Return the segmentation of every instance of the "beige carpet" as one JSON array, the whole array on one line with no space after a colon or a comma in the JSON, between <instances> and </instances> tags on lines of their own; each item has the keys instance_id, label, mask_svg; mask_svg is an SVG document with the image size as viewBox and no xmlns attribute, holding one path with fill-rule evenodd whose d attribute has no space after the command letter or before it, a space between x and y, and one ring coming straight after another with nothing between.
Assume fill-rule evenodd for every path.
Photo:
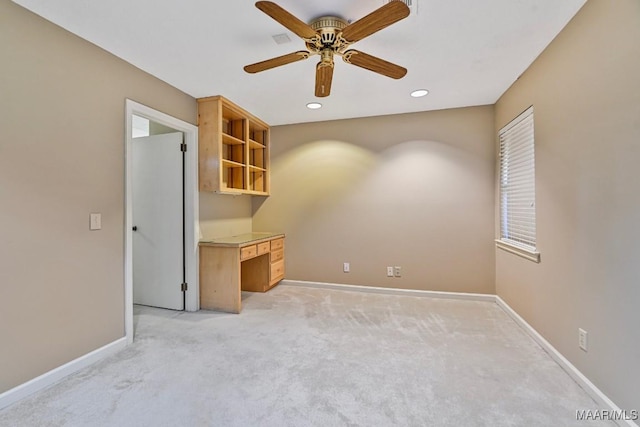
<instances>
[{"instance_id":1,"label":"beige carpet","mask_svg":"<svg viewBox=\"0 0 640 427\"><path fill-rule=\"evenodd\" d=\"M243 294L244 311L239 316L211 312L183 313L144 307L135 307L136 338L133 346L57 384L0 412L0 426L493 426L613 426L605 421L576 421L576 410L598 409L594 401L494 303L386 295L279 285L267 294Z\"/></svg>"}]
</instances>

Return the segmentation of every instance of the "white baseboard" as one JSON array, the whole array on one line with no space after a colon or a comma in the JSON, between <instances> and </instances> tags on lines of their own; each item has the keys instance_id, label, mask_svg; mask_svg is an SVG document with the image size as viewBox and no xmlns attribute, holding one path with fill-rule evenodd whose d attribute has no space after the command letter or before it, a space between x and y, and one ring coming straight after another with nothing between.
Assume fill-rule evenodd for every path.
<instances>
[{"instance_id":1,"label":"white baseboard","mask_svg":"<svg viewBox=\"0 0 640 427\"><path fill-rule=\"evenodd\" d=\"M280 283L284 285L308 287L383 294L426 297L478 301L494 302L510 316L534 341L540 345L563 370L593 399L604 408L613 412L619 412L620 408L612 401L530 325L503 300L498 295L431 291L402 289L340 284L308 281L290 280L285 279ZM619 427L640 427L632 420L614 420Z\"/></svg>"},{"instance_id":2,"label":"white baseboard","mask_svg":"<svg viewBox=\"0 0 640 427\"><path fill-rule=\"evenodd\" d=\"M56 382L115 353L127 346L127 338L123 337L104 346L71 361L59 367L45 373L29 381L0 394L0 410L28 396L51 385Z\"/></svg>"},{"instance_id":3,"label":"white baseboard","mask_svg":"<svg viewBox=\"0 0 640 427\"><path fill-rule=\"evenodd\" d=\"M610 411L617 412L622 410L612 401L596 386L544 338L503 300L499 296L495 296L495 300L498 306L504 310L518 325L524 329L529 336L545 350L558 365L565 370L572 379L584 390L600 405ZM639 427L636 423L630 420L613 420L619 427Z\"/></svg>"},{"instance_id":4,"label":"white baseboard","mask_svg":"<svg viewBox=\"0 0 640 427\"><path fill-rule=\"evenodd\" d=\"M618 412L622 410L612 401L516 312L503 300L498 295L415 290L315 282L294 280L282 280L281 285L331 289L370 293L438 298L478 301L494 302L502 309L537 343L569 374L597 403L613 412ZM123 337L115 341L78 358L5 392L0 395L0 410L52 384L125 348L127 344L127 338ZM614 420L619 427L640 427L636 423L630 420Z\"/></svg>"},{"instance_id":5,"label":"white baseboard","mask_svg":"<svg viewBox=\"0 0 640 427\"><path fill-rule=\"evenodd\" d=\"M280 283L284 285L310 287L369 293L385 294L422 297L467 300L478 301L495 302L495 295L487 294L465 293L419 290L378 287L365 286L359 285L336 284L332 283L294 280L285 279Z\"/></svg>"}]
</instances>

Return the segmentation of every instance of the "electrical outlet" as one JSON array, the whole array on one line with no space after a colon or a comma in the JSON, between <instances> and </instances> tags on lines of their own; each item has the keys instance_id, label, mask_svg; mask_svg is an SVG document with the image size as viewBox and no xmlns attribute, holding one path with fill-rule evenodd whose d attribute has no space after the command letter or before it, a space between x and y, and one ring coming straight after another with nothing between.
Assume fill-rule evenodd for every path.
<instances>
[{"instance_id":1,"label":"electrical outlet","mask_svg":"<svg viewBox=\"0 0 640 427\"><path fill-rule=\"evenodd\" d=\"M401 277L401 267L399 266L395 266L393 269L394 278L395 277Z\"/></svg>"},{"instance_id":2,"label":"electrical outlet","mask_svg":"<svg viewBox=\"0 0 640 427\"><path fill-rule=\"evenodd\" d=\"M350 271L350 264L348 262L344 262L346 263L343 263L343 272L345 273L349 273Z\"/></svg>"},{"instance_id":3,"label":"electrical outlet","mask_svg":"<svg viewBox=\"0 0 640 427\"><path fill-rule=\"evenodd\" d=\"M389 266L387 268L387 277L393 277L394 275L394 271L393 267Z\"/></svg>"},{"instance_id":4,"label":"electrical outlet","mask_svg":"<svg viewBox=\"0 0 640 427\"><path fill-rule=\"evenodd\" d=\"M582 329L580 327L578 331L579 333L579 341L578 343L580 348L586 352L587 351L588 351L588 332Z\"/></svg>"}]
</instances>

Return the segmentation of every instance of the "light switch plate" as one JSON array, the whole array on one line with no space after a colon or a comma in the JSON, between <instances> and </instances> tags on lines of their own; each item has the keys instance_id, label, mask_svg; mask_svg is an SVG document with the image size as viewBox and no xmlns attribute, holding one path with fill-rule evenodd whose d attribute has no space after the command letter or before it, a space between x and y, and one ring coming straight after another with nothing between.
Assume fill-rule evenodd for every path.
<instances>
[{"instance_id":1,"label":"light switch plate","mask_svg":"<svg viewBox=\"0 0 640 427\"><path fill-rule=\"evenodd\" d=\"M90 230L100 230L101 228L101 214L99 213L91 213L90 216Z\"/></svg>"}]
</instances>

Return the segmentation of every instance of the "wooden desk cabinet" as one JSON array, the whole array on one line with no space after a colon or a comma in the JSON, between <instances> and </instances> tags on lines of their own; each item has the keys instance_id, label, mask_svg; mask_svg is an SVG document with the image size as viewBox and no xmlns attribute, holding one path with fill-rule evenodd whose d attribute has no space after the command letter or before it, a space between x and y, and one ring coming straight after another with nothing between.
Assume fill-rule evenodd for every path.
<instances>
[{"instance_id":1,"label":"wooden desk cabinet","mask_svg":"<svg viewBox=\"0 0 640 427\"><path fill-rule=\"evenodd\" d=\"M204 241L200 242L200 308L236 313L241 312L241 291L265 292L274 286L284 278L284 235L271 233L250 233L242 235Z\"/></svg>"}]
</instances>

